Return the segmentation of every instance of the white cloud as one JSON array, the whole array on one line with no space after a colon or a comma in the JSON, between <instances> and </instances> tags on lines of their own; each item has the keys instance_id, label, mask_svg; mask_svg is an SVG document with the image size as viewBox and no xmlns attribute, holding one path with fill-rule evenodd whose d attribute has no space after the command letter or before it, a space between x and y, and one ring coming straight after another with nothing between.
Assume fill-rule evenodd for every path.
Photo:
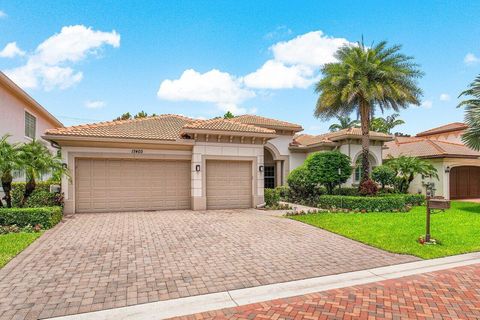
<instances>
[{"instance_id":1,"label":"white cloud","mask_svg":"<svg viewBox=\"0 0 480 320\"><path fill-rule=\"evenodd\" d=\"M102 108L107 104L104 101L100 100L89 100L85 102L85 107L89 109L97 109Z\"/></svg>"},{"instance_id":2,"label":"white cloud","mask_svg":"<svg viewBox=\"0 0 480 320\"><path fill-rule=\"evenodd\" d=\"M248 110L239 107L243 102L256 96L258 92L254 89L278 89L307 88L319 79L320 67L326 63L335 62L334 54L341 46L352 43L343 38L335 38L324 35L322 31L314 31L296 37L288 41L281 41L269 47L273 57L265 62L260 68L242 77L239 77L214 69L203 74L191 69L184 71L180 78L176 80L164 80L161 84L157 94L159 98L175 101L183 100L215 103L222 110L227 110L237 113L242 113Z\"/></svg>"},{"instance_id":3,"label":"white cloud","mask_svg":"<svg viewBox=\"0 0 480 320\"><path fill-rule=\"evenodd\" d=\"M475 55L476 54L471 53L467 53L465 57L464 58L464 63L468 65L471 65L476 64L480 62L480 58Z\"/></svg>"},{"instance_id":4,"label":"white cloud","mask_svg":"<svg viewBox=\"0 0 480 320\"><path fill-rule=\"evenodd\" d=\"M439 99L442 101L449 101L451 99L450 95L446 93L442 93L441 95L440 93Z\"/></svg>"},{"instance_id":5,"label":"white cloud","mask_svg":"<svg viewBox=\"0 0 480 320\"><path fill-rule=\"evenodd\" d=\"M16 56L21 56L25 55L25 52L18 47L16 43L17 42L9 42L0 52L0 57L5 58L13 58Z\"/></svg>"},{"instance_id":6,"label":"white cloud","mask_svg":"<svg viewBox=\"0 0 480 320\"><path fill-rule=\"evenodd\" d=\"M314 31L298 36L292 40L280 42L274 45L270 48L273 53L275 60L288 64L298 64L319 67L327 63L335 62L334 54L342 45L351 44L349 41L343 38L335 38L324 35L322 31Z\"/></svg>"},{"instance_id":7,"label":"white cloud","mask_svg":"<svg viewBox=\"0 0 480 320\"><path fill-rule=\"evenodd\" d=\"M164 80L161 84L157 94L159 98L174 101L194 101L215 103L222 111L230 111L236 113L242 113L247 111L237 106L242 102L255 96L253 91L243 88L241 80L236 78L228 73L214 69L202 74L192 69L188 69L181 75L179 79L173 80Z\"/></svg>"},{"instance_id":8,"label":"white cloud","mask_svg":"<svg viewBox=\"0 0 480 320\"><path fill-rule=\"evenodd\" d=\"M264 37L266 39L273 39L290 35L292 34L292 30L287 27L283 25L275 28L275 30L267 33Z\"/></svg>"},{"instance_id":9,"label":"white cloud","mask_svg":"<svg viewBox=\"0 0 480 320\"><path fill-rule=\"evenodd\" d=\"M433 104L434 103L430 100L424 100L421 105L421 107L423 107L427 109L428 109L432 108Z\"/></svg>"},{"instance_id":10,"label":"white cloud","mask_svg":"<svg viewBox=\"0 0 480 320\"><path fill-rule=\"evenodd\" d=\"M274 89L297 88L305 88L311 85L316 80L313 76L314 70L308 66L298 65L287 66L280 62L273 60L268 60L263 66L254 72L247 75L244 78L245 85L252 88L263 89Z\"/></svg>"},{"instance_id":11,"label":"white cloud","mask_svg":"<svg viewBox=\"0 0 480 320\"><path fill-rule=\"evenodd\" d=\"M66 65L75 63L83 60L92 55L97 55L104 46L109 45L115 48L119 47L120 43L120 36L116 31L108 32L96 31L91 28L80 25L62 27L60 32L50 37L37 46L35 51L29 55L25 65L6 71L7 75L24 88L34 88L41 87L46 90L51 90L55 88L64 89L72 86L82 80L83 76L82 72L77 71Z\"/></svg>"},{"instance_id":12,"label":"white cloud","mask_svg":"<svg viewBox=\"0 0 480 320\"><path fill-rule=\"evenodd\" d=\"M4 11L0 10L0 19L5 18L8 16Z\"/></svg>"}]
</instances>

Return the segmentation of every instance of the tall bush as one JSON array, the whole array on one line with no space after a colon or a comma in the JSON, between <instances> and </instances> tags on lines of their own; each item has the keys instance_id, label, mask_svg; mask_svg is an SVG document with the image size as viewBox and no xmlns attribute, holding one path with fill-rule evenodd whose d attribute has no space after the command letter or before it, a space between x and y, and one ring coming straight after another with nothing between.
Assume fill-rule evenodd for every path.
<instances>
[{"instance_id":1,"label":"tall bush","mask_svg":"<svg viewBox=\"0 0 480 320\"><path fill-rule=\"evenodd\" d=\"M373 180L381 185L381 189L384 190L386 186L393 185L395 180L396 172L390 166L384 165L380 165L382 166L375 167L372 172L372 178Z\"/></svg>"},{"instance_id":2,"label":"tall bush","mask_svg":"<svg viewBox=\"0 0 480 320\"><path fill-rule=\"evenodd\" d=\"M308 156L305 162L309 177L310 180L317 184L323 185L326 189L328 194L332 194L335 187L347 181L351 174L352 170L350 158L346 155L337 151L329 151L325 152L316 152Z\"/></svg>"}]
</instances>

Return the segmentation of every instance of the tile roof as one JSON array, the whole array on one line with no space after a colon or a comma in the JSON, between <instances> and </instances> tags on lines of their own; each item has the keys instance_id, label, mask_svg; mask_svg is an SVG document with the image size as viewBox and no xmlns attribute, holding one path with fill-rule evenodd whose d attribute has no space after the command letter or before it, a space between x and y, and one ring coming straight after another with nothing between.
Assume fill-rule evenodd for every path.
<instances>
[{"instance_id":1,"label":"tile roof","mask_svg":"<svg viewBox=\"0 0 480 320\"><path fill-rule=\"evenodd\" d=\"M283 129L287 129L297 131L301 131L304 129L300 125L288 122L264 117L255 115L246 114L235 117L231 120L242 123L247 124L263 127L270 128Z\"/></svg>"},{"instance_id":2,"label":"tile roof","mask_svg":"<svg viewBox=\"0 0 480 320\"><path fill-rule=\"evenodd\" d=\"M394 141L387 142L385 145L386 148L383 153L384 159L391 157L397 157L402 155L409 156L414 156L424 158L453 157L460 157L473 158L480 157L480 153L473 150L460 143L456 143L419 137L396 137Z\"/></svg>"},{"instance_id":3,"label":"tile roof","mask_svg":"<svg viewBox=\"0 0 480 320\"><path fill-rule=\"evenodd\" d=\"M431 129L421 132L416 135L418 137L432 135L436 134L449 132L463 130L467 128L467 124L460 122L454 122L448 124Z\"/></svg>"},{"instance_id":4,"label":"tile roof","mask_svg":"<svg viewBox=\"0 0 480 320\"><path fill-rule=\"evenodd\" d=\"M166 140L175 140L180 138L180 130L184 125L195 120L177 115L167 114L162 115L136 119L102 122L98 123L74 126L54 129L50 129L45 132L46 136L56 136L54 135L69 136L95 137L108 138L122 138L143 139Z\"/></svg>"},{"instance_id":5,"label":"tile roof","mask_svg":"<svg viewBox=\"0 0 480 320\"><path fill-rule=\"evenodd\" d=\"M327 133L318 135L311 135L305 134L299 135L294 138L294 141L298 144L305 146L311 146L324 143L325 144L331 144L338 141L350 138L361 138L362 134L360 128L347 128L349 129L344 129L334 132ZM375 140L380 140L387 141L392 140L393 136L385 133L370 131L370 139Z\"/></svg>"},{"instance_id":6,"label":"tile roof","mask_svg":"<svg viewBox=\"0 0 480 320\"><path fill-rule=\"evenodd\" d=\"M270 134L275 134L274 130L269 129L247 124L241 123L231 119L215 118L217 119L203 120L199 120L191 122L187 124L183 127L183 131L204 130L224 131L229 132L255 133Z\"/></svg>"}]
</instances>

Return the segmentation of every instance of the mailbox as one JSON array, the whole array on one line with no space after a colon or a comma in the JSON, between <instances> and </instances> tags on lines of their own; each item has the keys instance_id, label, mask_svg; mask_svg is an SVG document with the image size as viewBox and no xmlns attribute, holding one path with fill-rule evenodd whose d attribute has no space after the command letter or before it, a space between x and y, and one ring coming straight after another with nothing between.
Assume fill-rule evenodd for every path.
<instances>
[{"instance_id":1,"label":"mailbox","mask_svg":"<svg viewBox=\"0 0 480 320\"><path fill-rule=\"evenodd\" d=\"M431 209L450 209L450 202L449 200L441 199L437 199L433 198L428 200L428 207Z\"/></svg>"}]
</instances>

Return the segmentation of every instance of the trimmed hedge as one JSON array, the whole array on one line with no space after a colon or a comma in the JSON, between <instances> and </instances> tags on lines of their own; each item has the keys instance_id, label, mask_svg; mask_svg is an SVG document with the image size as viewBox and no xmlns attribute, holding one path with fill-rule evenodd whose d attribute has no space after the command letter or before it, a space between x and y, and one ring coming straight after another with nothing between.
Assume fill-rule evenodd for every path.
<instances>
[{"instance_id":1,"label":"trimmed hedge","mask_svg":"<svg viewBox=\"0 0 480 320\"><path fill-rule=\"evenodd\" d=\"M61 207L42 207L40 208L0 208L0 225L15 225L19 227L31 226L40 225L46 229L50 228L54 226L62 220L63 213Z\"/></svg>"},{"instance_id":2,"label":"trimmed hedge","mask_svg":"<svg viewBox=\"0 0 480 320\"><path fill-rule=\"evenodd\" d=\"M29 208L38 207L44 207L63 206L63 198L61 193L50 193L50 185L57 184L50 182L37 182L36 187L34 191L27 200L24 206ZM25 182L13 182L12 185L12 189L11 193L12 199L12 207L20 207L25 187Z\"/></svg>"},{"instance_id":3,"label":"trimmed hedge","mask_svg":"<svg viewBox=\"0 0 480 320\"><path fill-rule=\"evenodd\" d=\"M318 201L317 203L318 207L325 209L346 209L350 211L383 212L381 211L408 211L409 207L423 204L425 197L422 195L414 194L399 194L395 195L384 195L375 197L345 196L325 195L318 197Z\"/></svg>"}]
</instances>

